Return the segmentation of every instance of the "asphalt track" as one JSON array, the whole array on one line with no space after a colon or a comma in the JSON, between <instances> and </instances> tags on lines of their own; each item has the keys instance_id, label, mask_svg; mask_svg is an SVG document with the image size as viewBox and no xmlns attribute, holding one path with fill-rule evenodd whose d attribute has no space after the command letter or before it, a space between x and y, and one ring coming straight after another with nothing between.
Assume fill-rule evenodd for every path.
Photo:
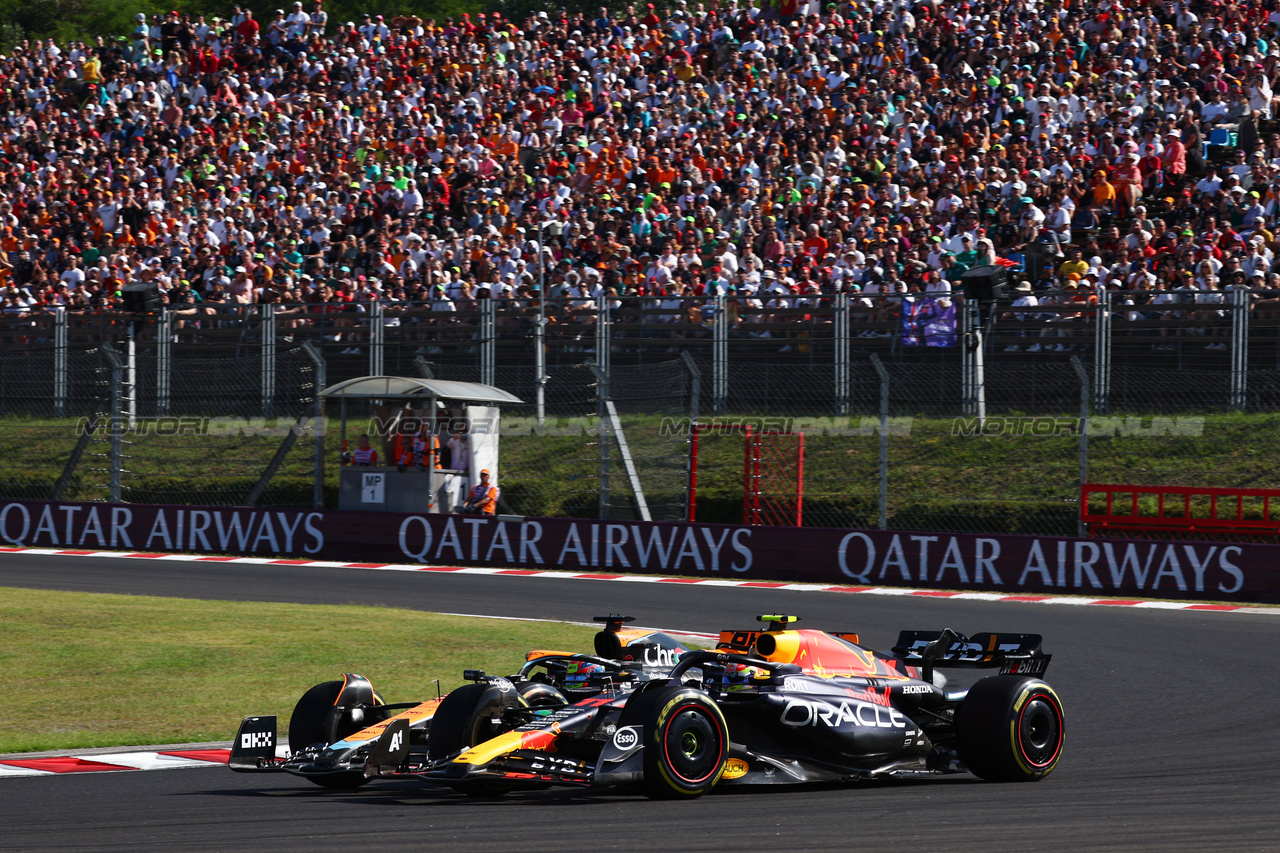
<instances>
[{"instance_id":1,"label":"asphalt track","mask_svg":"<svg viewBox=\"0 0 1280 853\"><path fill-rule=\"evenodd\" d=\"M0 586L243 600L377 604L449 612L580 620L609 610L637 615L640 624L695 631L752 625L758 612L797 612L806 626L854 629L871 645L889 646L901 627L1040 632L1054 659L1047 676L1065 702L1068 731L1065 755L1055 772L1039 784L993 785L963 775L934 781L825 788L726 791L694 802L652 802L636 797L544 790L485 802L404 783L374 784L354 792L326 792L290 777L235 775L221 768L161 772L107 773L0 780L0 850L239 850L421 849L454 851L739 850L869 850L1096 851L1280 850L1280 749L1276 737L1280 617L1273 615L894 598L771 590L416 573L58 557L0 554Z\"/></svg>"}]
</instances>

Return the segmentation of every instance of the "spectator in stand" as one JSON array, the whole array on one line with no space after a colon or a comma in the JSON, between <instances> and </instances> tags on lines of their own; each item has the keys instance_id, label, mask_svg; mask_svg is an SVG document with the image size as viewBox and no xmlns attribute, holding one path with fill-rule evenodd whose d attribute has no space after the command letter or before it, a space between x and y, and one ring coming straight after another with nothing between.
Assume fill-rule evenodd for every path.
<instances>
[{"instance_id":1,"label":"spectator in stand","mask_svg":"<svg viewBox=\"0 0 1280 853\"><path fill-rule=\"evenodd\" d=\"M1261 0L1130 7L1114 3L1087 18L1061 8L1000 2L973 7L926 3L889 10L858 1L814 7L750 3L586 15L540 12L518 21L492 14L448 20L370 15L331 25L320 3L289 2L263 31L249 10L233 6L228 18L137 15L134 30L87 44L22 43L0 61L10 130L0 161L0 251L18 295L5 306L31 315L108 306L121 285L147 278L160 284L192 333L256 302L299 300L287 330L304 330L312 311L334 309L333 335L360 335L357 310L380 300L424 304L401 315L425 351L459 337L450 328L485 296L529 306L537 282L570 287L566 308L589 317L600 294L684 316L679 293L724 292L736 317L777 316L801 297L806 307L854 292L887 328L896 309L886 293L935 291L948 277L1039 241L1079 246L1067 278L1087 255L1108 272L1124 258L1123 285L1193 267L1201 245L1215 264L1236 258L1247 281L1270 276L1275 236L1264 227L1280 209L1280 143L1257 124L1274 114L1277 39ZM1246 156L1218 175L1205 168L1199 142L1211 128L1234 125Z\"/></svg>"}]
</instances>

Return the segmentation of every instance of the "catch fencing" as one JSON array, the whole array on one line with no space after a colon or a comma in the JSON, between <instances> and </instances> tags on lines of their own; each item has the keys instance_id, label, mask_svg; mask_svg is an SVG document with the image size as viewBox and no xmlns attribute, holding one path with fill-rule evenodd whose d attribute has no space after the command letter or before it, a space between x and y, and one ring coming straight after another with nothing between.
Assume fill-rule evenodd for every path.
<instances>
[{"instance_id":1,"label":"catch fencing","mask_svg":"<svg viewBox=\"0 0 1280 853\"><path fill-rule=\"evenodd\" d=\"M0 498L289 506L336 505L337 428L325 423L317 392L327 384L375 372L483 382L508 390L525 402L504 408L501 459L502 510L513 514L672 520L686 518L689 424L715 422L727 427L704 439L699 484L699 521L741 521L742 436L733 425L805 432L805 525L817 526L1076 535L1081 482L1272 488L1280 486L1273 422L1280 407L1280 323L1270 295L1237 291L1210 308L1175 302L1135 306L1130 294L1103 293L1099 302L991 309L960 301L841 298L791 306L728 299L552 300L541 323L537 306L481 301L472 310L434 311L429 305L239 306L208 311L173 307L145 323L125 314L52 315L11 320L0 335Z\"/></svg>"}]
</instances>

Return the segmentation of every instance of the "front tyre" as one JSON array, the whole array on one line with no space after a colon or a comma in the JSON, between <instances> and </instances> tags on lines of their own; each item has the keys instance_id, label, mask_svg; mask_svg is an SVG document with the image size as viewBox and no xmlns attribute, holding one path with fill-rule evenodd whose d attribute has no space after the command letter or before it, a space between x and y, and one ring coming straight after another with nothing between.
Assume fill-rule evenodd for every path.
<instances>
[{"instance_id":1,"label":"front tyre","mask_svg":"<svg viewBox=\"0 0 1280 853\"><path fill-rule=\"evenodd\" d=\"M348 709L336 720L331 720L331 715L341 695L345 682L340 679L317 684L307 691L296 704L290 717L288 739L290 751L295 754L305 747L318 743L328 744L346 737L381 720L386 714L377 707L386 704L380 694L372 690L372 706L360 705Z\"/></svg>"},{"instance_id":2,"label":"front tyre","mask_svg":"<svg viewBox=\"0 0 1280 853\"><path fill-rule=\"evenodd\" d=\"M958 744L962 758L974 774L988 781L1035 781L1049 774L1059 761L1064 743L1065 723L1061 702L1051 687L1038 679L1013 676L996 676L977 681L957 711Z\"/></svg>"},{"instance_id":3,"label":"front tyre","mask_svg":"<svg viewBox=\"0 0 1280 853\"><path fill-rule=\"evenodd\" d=\"M437 708L430 725L427 742L429 760L437 761L479 744L501 733L504 727L503 714L507 708L526 704L524 699L513 688L509 682L503 681L499 683L485 682L468 684L449 692Z\"/></svg>"},{"instance_id":4,"label":"front tyre","mask_svg":"<svg viewBox=\"0 0 1280 853\"><path fill-rule=\"evenodd\" d=\"M340 740L370 724L362 710L357 720L350 710L335 722L330 719L344 685L344 680L334 680L315 685L300 698L290 717L288 736L290 751L295 754L308 746L318 743L328 744L334 740ZM361 773L336 773L324 775L308 775L304 777L318 786L334 789L353 789L363 785L369 780ZM386 704L375 691L374 696L375 705Z\"/></svg>"},{"instance_id":5,"label":"front tyre","mask_svg":"<svg viewBox=\"0 0 1280 853\"><path fill-rule=\"evenodd\" d=\"M624 722L635 721L643 726L644 762L643 790L647 796L657 799L694 798L712 790L723 776L729 753L729 735L727 723L718 705L702 691L690 687L674 686L642 694L624 711Z\"/></svg>"},{"instance_id":6,"label":"front tyre","mask_svg":"<svg viewBox=\"0 0 1280 853\"><path fill-rule=\"evenodd\" d=\"M341 692L344 682L339 680L320 683L314 686L305 693L296 704L290 717L288 737L290 751L295 754L305 747L317 743L330 743L327 731L331 712Z\"/></svg>"}]
</instances>

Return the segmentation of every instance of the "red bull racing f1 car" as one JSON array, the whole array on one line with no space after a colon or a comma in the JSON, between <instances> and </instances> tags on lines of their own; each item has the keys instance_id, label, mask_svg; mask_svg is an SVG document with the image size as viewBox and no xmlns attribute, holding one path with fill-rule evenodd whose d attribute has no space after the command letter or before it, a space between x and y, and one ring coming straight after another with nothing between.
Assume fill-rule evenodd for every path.
<instances>
[{"instance_id":1,"label":"red bull racing f1 car","mask_svg":"<svg viewBox=\"0 0 1280 853\"><path fill-rule=\"evenodd\" d=\"M345 741L306 747L282 767L321 781L316 769L303 768L340 753L348 780L414 775L470 794L495 795L523 787L637 788L653 798L696 797L722 785L849 781L969 772L992 781L1033 781L1048 775L1060 760L1066 730L1062 706L1055 692L1041 678L1049 662L1039 635L906 631L890 653L868 649L853 633L796 629L794 616L764 616L764 630L722 632L716 650L632 648L632 665L604 653L592 659L608 673L580 696L570 696L550 678L496 678L472 671L471 683L434 702L429 724L419 727L404 713L348 735ZM991 669L997 673L961 690L948 690L939 669ZM265 758L248 768L249 752L233 753L233 769L264 769ZM255 731L247 717L237 741L251 744ZM651 661L637 667L637 650ZM371 748L351 747L362 736ZM330 722L348 711L332 711Z\"/></svg>"}]
</instances>

